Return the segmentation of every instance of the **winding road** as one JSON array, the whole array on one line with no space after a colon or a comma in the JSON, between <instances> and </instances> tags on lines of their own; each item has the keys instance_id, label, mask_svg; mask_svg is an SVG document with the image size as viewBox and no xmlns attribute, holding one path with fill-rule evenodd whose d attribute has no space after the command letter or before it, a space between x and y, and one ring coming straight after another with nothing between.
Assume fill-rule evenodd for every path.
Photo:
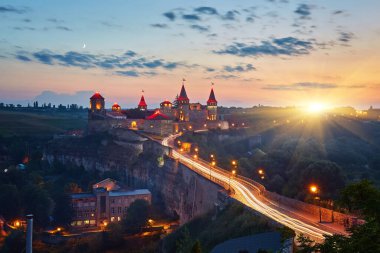
<instances>
[{"instance_id":1,"label":"winding road","mask_svg":"<svg viewBox=\"0 0 380 253\"><path fill-rule=\"evenodd\" d=\"M175 149L173 144L175 139L180 135L172 135L162 140L162 145L172 148L171 156L187 166L201 175L225 187L231 187L232 197L236 199L264 215L294 230L297 235L303 234L316 241L323 241L323 235L342 234L346 234L344 227L337 224L329 224L319 223L314 216L307 215L306 213L275 203L263 196L258 183L243 177L235 177L231 178L231 174L225 170L211 166L206 162L199 159L196 159L183 152L180 152Z\"/></svg>"}]
</instances>

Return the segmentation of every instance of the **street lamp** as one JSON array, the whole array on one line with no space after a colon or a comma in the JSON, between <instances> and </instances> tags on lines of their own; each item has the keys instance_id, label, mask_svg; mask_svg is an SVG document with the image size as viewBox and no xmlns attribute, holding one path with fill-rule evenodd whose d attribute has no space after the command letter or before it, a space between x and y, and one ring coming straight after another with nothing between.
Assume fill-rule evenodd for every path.
<instances>
[{"instance_id":1,"label":"street lamp","mask_svg":"<svg viewBox=\"0 0 380 253\"><path fill-rule=\"evenodd\" d=\"M236 170L232 170L231 173L232 174L229 178L229 192L231 189L231 185L230 187L231 182L231 178L235 176L236 174Z\"/></svg>"},{"instance_id":2,"label":"street lamp","mask_svg":"<svg viewBox=\"0 0 380 253\"><path fill-rule=\"evenodd\" d=\"M258 172L259 176L262 180L265 179L265 171L263 169L259 169Z\"/></svg>"},{"instance_id":3,"label":"street lamp","mask_svg":"<svg viewBox=\"0 0 380 253\"><path fill-rule=\"evenodd\" d=\"M216 163L215 159L215 155L214 154L210 154L210 164L211 162L210 170L210 181L211 179L211 174L212 168L211 167L215 167Z\"/></svg>"},{"instance_id":4,"label":"street lamp","mask_svg":"<svg viewBox=\"0 0 380 253\"><path fill-rule=\"evenodd\" d=\"M320 192L320 191L317 185L310 185L309 189L311 193L315 195L314 199L317 200L318 200L319 204L319 215L320 223L322 223L322 219L321 206L321 200L320 196L318 196Z\"/></svg>"}]
</instances>

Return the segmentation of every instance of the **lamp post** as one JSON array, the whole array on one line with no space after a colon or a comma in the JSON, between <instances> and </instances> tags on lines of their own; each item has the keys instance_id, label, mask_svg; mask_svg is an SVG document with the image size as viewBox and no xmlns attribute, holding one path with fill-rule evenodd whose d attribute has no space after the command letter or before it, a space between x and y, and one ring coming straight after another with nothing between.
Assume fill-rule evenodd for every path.
<instances>
[{"instance_id":1,"label":"lamp post","mask_svg":"<svg viewBox=\"0 0 380 253\"><path fill-rule=\"evenodd\" d=\"M231 189L231 185L230 187L231 183L231 178L233 178L235 176L236 172L236 170L232 170L231 172L231 176L229 178L229 192Z\"/></svg>"},{"instance_id":2,"label":"lamp post","mask_svg":"<svg viewBox=\"0 0 380 253\"><path fill-rule=\"evenodd\" d=\"M232 166L231 171L232 175L230 176L229 181L229 190L231 189L230 185L231 181L231 178L236 174L237 170L237 168L238 164L236 160L232 160L231 163L231 168Z\"/></svg>"},{"instance_id":3,"label":"lamp post","mask_svg":"<svg viewBox=\"0 0 380 253\"><path fill-rule=\"evenodd\" d=\"M319 195L318 197L318 193L320 196L320 190L317 185L311 185L309 188L310 192L315 195L314 199L317 200L318 200L319 204L319 219L320 221L318 222L322 223L322 219L321 206L321 199Z\"/></svg>"},{"instance_id":4,"label":"lamp post","mask_svg":"<svg viewBox=\"0 0 380 253\"><path fill-rule=\"evenodd\" d=\"M263 181L265 178L265 173L264 169L259 169L258 172L259 176Z\"/></svg>"},{"instance_id":5,"label":"lamp post","mask_svg":"<svg viewBox=\"0 0 380 253\"><path fill-rule=\"evenodd\" d=\"M211 175L212 167L215 167L216 163L215 156L214 154L210 154L210 165L211 163L210 170L210 181L211 179Z\"/></svg>"}]
</instances>

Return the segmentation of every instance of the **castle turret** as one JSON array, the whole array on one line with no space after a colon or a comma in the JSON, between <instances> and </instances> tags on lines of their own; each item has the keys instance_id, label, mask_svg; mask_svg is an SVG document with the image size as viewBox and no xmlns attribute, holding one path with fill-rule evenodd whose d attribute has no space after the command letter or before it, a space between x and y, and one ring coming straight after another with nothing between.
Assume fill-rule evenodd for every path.
<instances>
[{"instance_id":1,"label":"castle turret","mask_svg":"<svg viewBox=\"0 0 380 253\"><path fill-rule=\"evenodd\" d=\"M178 120L181 121L189 121L189 113L190 109L189 106L189 102L190 102L185 89L184 82L185 81L183 78L183 82L182 87L180 93L180 95L177 100L178 102Z\"/></svg>"},{"instance_id":2,"label":"castle turret","mask_svg":"<svg viewBox=\"0 0 380 253\"><path fill-rule=\"evenodd\" d=\"M121 108L119 104L115 102L112 106L112 111L120 112L121 110Z\"/></svg>"},{"instance_id":3,"label":"castle turret","mask_svg":"<svg viewBox=\"0 0 380 253\"><path fill-rule=\"evenodd\" d=\"M144 95L142 95L140 101L138 105L138 109L142 111L146 111L147 109L147 105L145 101Z\"/></svg>"},{"instance_id":4,"label":"castle turret","mask_svg":"<svg viewBox=\"0 0 380 253\"><path fill-rule=\"evenodd\" d=\"M160 110L166 114L168 115L172 115L172 108L173 104L170 101L166 100L161 103L160 104Z\"/></svg>"},{"instance_id":5,"label":"castle turret","mask_svg":"<svg viewBox=\"0 0 380 253\"><path fill-rule=\"evenodd\" d=\"M104 117L105 117L106 113L105 106L105 100L103 96L98 92L96 92L90 99L90 105L89 114L89 118L96 118L97 116Z\"/></svg>"},{"instance_id":6,"label":"castle turret","mask_svg":"<svg viewBox=\"0 0 380 253\"><path fill-rule=\"evenodd\" d=\"M216 100L213 88L211 88L211 93L210 91L209 99L207 101L207 119L210 121L216 121L217 119L217 100Z\"/></svg>"}]
</instances>

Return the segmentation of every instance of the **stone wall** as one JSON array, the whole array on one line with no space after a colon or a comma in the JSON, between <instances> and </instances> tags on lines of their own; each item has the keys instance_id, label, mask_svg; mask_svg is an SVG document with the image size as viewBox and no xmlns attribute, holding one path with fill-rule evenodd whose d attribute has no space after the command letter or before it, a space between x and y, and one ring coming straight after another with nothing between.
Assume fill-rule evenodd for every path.
<instances>
[{"instance_id":1,"label":"stone wall","mask_svg":"<svg viewBox=\"0 0 380 253\"><path fill-rule=\"evenodd\" d=\"M130 186L140 188L147 188L151 190L153 195L153 199L163 202L168 212L179 216L181 225L186 222L199 215L201 215L215 208L215 205L218 201L218 192L223 188L206 179L175 160L168 157L169 148L161 146L160 144L152 141L148 141L144 143L144 154L139 162L134 167L127 171L127 181Z\"/></svg>"}]
</instances>

